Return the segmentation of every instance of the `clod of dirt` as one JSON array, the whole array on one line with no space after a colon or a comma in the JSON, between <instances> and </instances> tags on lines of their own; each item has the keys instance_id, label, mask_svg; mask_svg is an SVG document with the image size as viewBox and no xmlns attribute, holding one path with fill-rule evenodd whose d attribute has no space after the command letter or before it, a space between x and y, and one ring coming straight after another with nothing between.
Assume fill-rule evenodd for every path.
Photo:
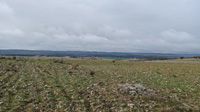
<instances>
[{"instance_id":1,"label":"clod of dirt","mask_svg":"<svg viewBox=\"0 0 200 112\"><path fill-rule=\"evenodd\" d=\"M70 76L71 75L74 73L71 71L68 72Z\"/></svg>"},{"instance_id":2,"label":"clod of dirt","mask_svg":"<svg viewBox=\"0 0 200 112\"><path fill-rule=\"evenodd\" d=\"M90 75L93 76L94 76L95 72L94 71L90 71Z\"/></svg>"},{"instance_id":3,"label":"clod of dirt","mask_svg":"<svg viewBox=\"0 0 200 112\"><path fill-rule=\"evenodd\" d=\"M175 75L172 75L172 77L177 78L179 76Z\"/></svg>"},{"instance_id":4,"label":"clod of dirt","mask_svg":"<svg viewBox=\"0 0 200 112\"><path fill-rule=\"evenodd\" d=\"M76 69L80 66L76 64L75 65L71 65L71 66L72 69Z\"/></svg>"},{"instance_id":5,"label":"clod of dirt","mask_svg":"<svg viewBox=\"0 0 200 112\"><path fill-rule=\"evenodd\" d=\"M130 84L127 83L123 84L118 84L117 89L119 91L123 93L130 94L139 95L144 94L149 95L147 94L151 94L154 92L152 90L148 89L146 89L143 85L139 84Z\"/></svg>"}]
</instances>

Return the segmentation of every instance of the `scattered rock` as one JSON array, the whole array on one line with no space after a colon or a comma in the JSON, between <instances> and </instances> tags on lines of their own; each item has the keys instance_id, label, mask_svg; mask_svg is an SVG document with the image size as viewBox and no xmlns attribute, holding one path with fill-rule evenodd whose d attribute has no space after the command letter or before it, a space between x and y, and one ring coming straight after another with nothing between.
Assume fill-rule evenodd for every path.
<instances>
[{"instance_id":1,"label":"scattered rock","mask_svg":"<svg viewBox=\"0 0 200 112\"><path fill-rule=\"evenodd\" d=\"M133 94L136 95L138 93L135 91L129 91L129 94Z\"/></svg>"},{"instance_id":2,"label":"scattered rock","mask_svg":"<svg viewBox=\"0 0 200 112\"><path fill-rule=\"evenodd\" d=\"M131 108L134 108L135 106L135 104L129 104L127 105Z\"/></svg>"},{"instance_id":3,"label":"scattered rock","mask_svg":"<svg viewBox=\"0 0 200 112\"><path fill-rule=\"evenodd\" d=\"M149 89L146 89L143 85L139 84L131 84L125 83L127 84L119 84L117 88L117 90L123 93L130 94L138 95L143 94L149 94L153 93L153 91Z\"/></svg>"},{"instance_id":4,"label":"scattered rock","mask_svg":"<svg viewBox=\"0 0 200 112\"><path fill-rule=\"evenodd\" d=\"M52 88L52 86L45 85L44 87L47 88Z\"/></svg>"},{"instance_id":5,"label":"scattered rock","mask_svg":"<svg viewBox=\"0 0 200 112\"><path fill-rule=\"evenodd\" d=\"M134 87L139 90L145 91L146 89L143 85L139 84L134 84Z\"/></svg>"},{"instance_id":6,"label":"scattered rock","mask_svg":"<svg viewBox=\"0 0 200 112\"><path fill-rule=\"evenodd\" d=\"M190 109L192 107L190 106L186 103L181 103L183 104L185 108Z\"/></svg>"},{"instance_id":7,"label":"scattered rock","mask_svg":"<svg viewBox=\"0 0 200 112\"><path fill-rule=\"evenodd\" d=\"M92 85L97 86L99 84L94 84Z\"/></svg>"}]
</instances>

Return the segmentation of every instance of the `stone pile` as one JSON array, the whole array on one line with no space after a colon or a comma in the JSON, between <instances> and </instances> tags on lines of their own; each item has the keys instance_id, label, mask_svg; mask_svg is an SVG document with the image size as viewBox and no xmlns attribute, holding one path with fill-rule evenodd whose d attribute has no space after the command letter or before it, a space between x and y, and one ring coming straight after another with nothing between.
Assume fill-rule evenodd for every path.
<instances>
[{"instance_id":1,"label":"stone pile","mask_svg":"<svg viewBox=\"0 0 200 112\"><path fill-rule=\"evenodd\" d=\"M142 85L140 84L130 84L127 83L123 84L118 84L117 89L119 91L123 93L137 95L147 94L146 95L154 93L153 92L153 90L147 89Z\"/></svg>"}]
</instances>

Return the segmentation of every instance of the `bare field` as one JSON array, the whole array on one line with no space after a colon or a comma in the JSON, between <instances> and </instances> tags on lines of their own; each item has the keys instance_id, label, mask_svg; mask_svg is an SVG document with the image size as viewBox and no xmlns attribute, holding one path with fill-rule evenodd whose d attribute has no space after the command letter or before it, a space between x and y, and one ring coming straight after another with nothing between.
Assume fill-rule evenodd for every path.
<instances>
[{"instance_id":1,"label":"bare field","mask_svg":"<svg viewBox=\"0 0 200 112\"><path fill-rule=\"evenodd\" d=\"M35 112L49 112L54 111L58 112L67 111L71 112L78 111L88 112L89 111L120 111L124 112L135 111L143 111L174 112L196 112L200 111L200 63L195 60L183 60L138 62L103 60L79 60L57 59L0 59L0 111L7 111L14 112L18 111ZM126 84L137 84L143 86L144 91L138 90L134 93L128 90L133 89L122 86ZM119 90L127 90L128 92L121 91Z\"/></svg>"}]
</instances>

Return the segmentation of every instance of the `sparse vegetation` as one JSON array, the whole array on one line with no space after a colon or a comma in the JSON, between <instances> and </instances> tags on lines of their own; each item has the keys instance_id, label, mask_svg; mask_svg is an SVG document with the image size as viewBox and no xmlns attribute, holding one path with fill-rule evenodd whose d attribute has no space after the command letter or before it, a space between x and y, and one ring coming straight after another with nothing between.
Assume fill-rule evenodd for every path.
<instances>
[{"instance_id":1,"label":"sparse vegetation","mask_svg":"<svg viewBox=\"0 0 200 112\"><path fill-rule=\"evenodd\" d=\"M25 59L17 60L1 58L0 61L0 111L14 111L12 112L21 111L31 112L56 111L86 111L84 112L93 111L122 111L126 112L131 111L156 111L160 112L162 111L175 112L192 111L200 111L200 101L199 103L200 95L199 89L200 87L200 63L181 63L147 62L139 62L117 61L114 64L112 61L100 60L70 60L48 59ZM122 85L124 84L130 85L133 84L142 84L146 88L144 89L152 90L154 94L131 94L118 91L118 85Z\"/></svg>"},{"instance_id":2,"label":"sparse vegetation","mask_svg":"<svg viewBox=\"0 0 200 112\"><path fill-rule=\"evenodd\" d=\"M118 60L129 59L129 58L117 57L105 57L105 59L107 59Z\"/></svg>"},{"instance_id":3,"label":"sparse vegetation","mask_svg":"<svg viewBox=\"0 0 200 112\"><path fill-rule=\"evenodd\" d=\"M162 58L164 57L160 58L160 60L169 60L166 58Z\"/></svg>"},{"instance_id":4,"label":"sparse vegetation","mask_svg":"<svg viewBox=\"0 0 200 112\"><path fill-rule=\"evenodd\" d=\"M200 56L194 56L195 59L200 59Z\"/></svg>"}]
</instances>

